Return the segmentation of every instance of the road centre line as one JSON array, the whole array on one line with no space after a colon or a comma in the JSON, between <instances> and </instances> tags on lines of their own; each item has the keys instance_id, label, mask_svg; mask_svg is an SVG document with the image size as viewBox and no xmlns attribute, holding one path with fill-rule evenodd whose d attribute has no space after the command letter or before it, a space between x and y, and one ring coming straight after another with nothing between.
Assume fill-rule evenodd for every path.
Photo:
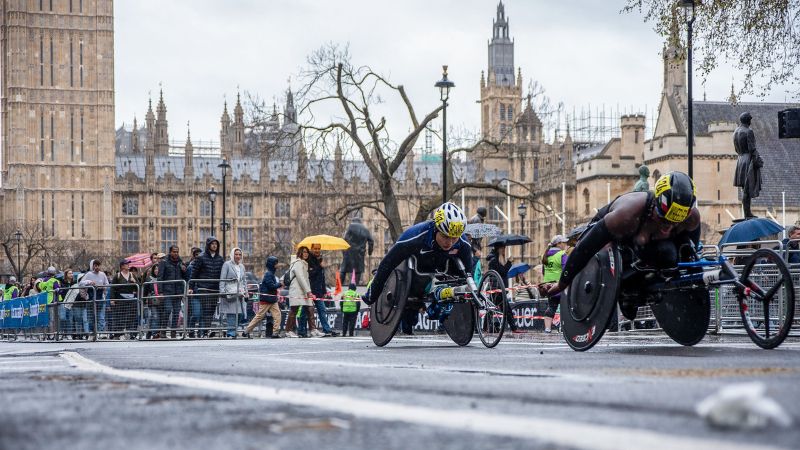
<instances>
[{"instance_id":1,"label":"road centre line","mask_svg":"<svg viewBox=\"0 0 800 450\"><path fill-rule=\"evenodd\" d=\"M524 417L467 410L448 410L353 398L349 396L221 381L148 371L116 369L96 362L74 352L64 352L60 355L73 366L80 370L111 376L224 393L266 401L323 409L369 420L398 421L410 424L547 442L567 447L607 450L635 447L651 450L682 448L702 448L706 450L773 449L776 447L742 445L729 441L682 437L643 430L559 420L543 417ZM548 430L545 435L540 430Z\"/></svg>"}]
</instances>

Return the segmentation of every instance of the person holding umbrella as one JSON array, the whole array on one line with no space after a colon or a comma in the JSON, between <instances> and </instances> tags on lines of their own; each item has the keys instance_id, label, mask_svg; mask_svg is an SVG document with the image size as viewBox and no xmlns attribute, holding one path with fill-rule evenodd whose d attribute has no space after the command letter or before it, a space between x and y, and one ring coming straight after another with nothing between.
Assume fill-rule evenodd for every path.
<instances>
[{"instance_id":1,"label":"person holding umbrella","mask_svg":"<svg viewBox=\"0 0 800 450\"><path fill-rule=\"evenodd\" d=\"M512 266L513 262L513 256L506 258L506 247L503 240L494 240L489 243L491 249L487 257L488 269L496 271L500 276L503 282L504 289L508 288L508 273ZM521 332L518 328L512 312L511 308L508 308L506 314L506 320L512 333L517 334ZM508 299L508 291L506 290L504 298Z\"/></svg>"}]
</instances>

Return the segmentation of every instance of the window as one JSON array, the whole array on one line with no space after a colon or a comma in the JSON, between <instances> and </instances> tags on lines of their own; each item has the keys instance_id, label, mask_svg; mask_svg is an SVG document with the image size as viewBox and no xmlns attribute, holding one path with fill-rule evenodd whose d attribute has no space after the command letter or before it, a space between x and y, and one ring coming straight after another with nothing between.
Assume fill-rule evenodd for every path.
<instances>
[{"instance_id":1,"label":"window","mask_svg":"<svg viewBox=\"0 0 800 450\"><path fill-rule=\"evenodd\" d=\"M83 42L82 39L79 43L79 73L80 87L83 87L84 81L84 77L83 56Z\"/></svg>"},{"instance_id":2,"label":"window","mask_svg":"<svg viewBox=\"0 0 800 450\"><path fill-rule=\"evenodd\" d=\"M41 213L41 226L42 234L45 234L46 227L45 216L45 194L41 193L40 199Z\"/></svg>"},{"instance_id":3,"label":"window","mask_svg":"<svg viewBox=\"0 0 800 450\"><path fill-rule=\"evenodd\" d=\"M50 43L50 83L51 87L54 86L54 53L53 40L51 35L49 45ZM52 9L52 2L51 4L51 11Z\"/></svg>"},{"instance_id":4,"label":"window","mask_svg":"<svg viewBox=\"0 0 800 450\"><path fill-rule=\"evenodd\" d=\"M83 112L81 112L80 119L80 161L83 162L84 160L84 117Z\"/></svg>"},{"instance_id":5,"label":"window","mask_svg":"<svg viewBox=\"0 0 800 450\"><path fill-rule=\"evenodd\" d=\"M584 210L584 215L588 216L590 213L590 194L587 187L583 190Z\"/></svg>"},{"instance_id":6,"label":"window","mask_svg":"<svg viewBox=\"0 0 800 450\"><path fill-rule=\"evenodd\" d=\"M720 163L721 162L717 161L717 172L720 172Z\"/></svg>"},{"instance_id":7,"label":"window","mask_svg":"<svg viewBox=\"0 0 800 450\"><path fill-rule=\"evenodd\" d=\"M253 228L239 228L237 231L237 238L238 246L242 251L246 255L252 255L254 252L253 232Z\"/></svg>"},{"instance_id":8,"label":"window","mask_svg":"<svg viewBox=\"0 0 800 450\"><path fill-rule=\"evenodd\" d=\"M75 238L75 213L74 215L75 207L75 193L71 194L71 207L70 211L74 213L69 215L71 224L71 236Z\"/></svg>"},{"instance_id":9,"label":"window","mask_svg":"<svg viewBox=\"0 0 800 450\"><path fill-rule=\"evenodd\" d=\"M45 139L44 141L45 134L44 113L45 112L41 111L40 120L40 161L44 161L45 157Z\"/></svg>"},{"instance_id":10,"label":"window","mask_svg":"<svg viewBox=\"0 0 800 450\"><path fill-rule=\"evenodd\" d=\"M501 221L503 220L501 215L500 214L494 206L492 206L487 208L488 210L488 214L490 222L491 221Z\"/></svg>"},{"instance_id":11,"label":"window","mask_svg":"<svg viewBox=\"0 0 800 450\"><path fill-rule=\"evenodd\" d=\"M210 217L211 215L211 209L212 211L211 202L208 200L201 200L200 203L200 216L203 217Z\"/></svg>"},{"instance_id":12,"label":"window","mask_svg":"<svg viewBox=\"0 0 800 450\"><path fill-rule=\"evenodd\" d=\"M721 191L719 190L717 190L717 199L720 200L721 200Z\"/></svg>"},{"instance_id":13,"label":"window","mask_svg":"<svg viewBox=\"0 0 800 450\"><path fill-rule=\"evenodd\" d=\"M44 45L43 34L40 38L39 60L40 66L40 86L43 86L44 68Z\"/></svg>"},{"instance_id":14,"label":"window","mask_svg":"<svg viewBox=\"0 0 800 450\"><path fill-rule=\"evenodd\" d=\"M69 57L70 79L70 87L74 87L74 55L73 40L71 36L69 39Z\"/></svg>"},{"instance_id":15,"label":"window","mask_svg":"<svg viewBox=\"0 0 800 450\"><path fill-rule=\"evenodd\" d=\"M127 216L134 216L138 215L138 198L131 196L125 196L122 200L122 215Z\"/></svg>"},{"instance_id":16,"label":"window","mask_svg":"<svg viewBox=\"0 0 800 450\"><path fill-rule=\"evenodd\" d=\"M655 170L652 175L653 179L657 181L661 176L660 172L659 170Z\"/></svg>"},{"instance_id":17,"label":"window","mask_svg":"<svg viewBox=\"0 0 800 450\"><path fill-rule=\"evenodd\" d=\"M74 133L74 111L71 111L70 114L70 161L74 161L75 138Z\"/></svg>"},{"instance_id":18,"label":"window","mask_svg":"<svg viewBox=\"0 0 800 450\"><path fill-rule=\"evenodd\" d=\"M639 143L639 138L640 134L639 130L635 130L634 143L637 144Z\"/></svg>"},{"instance_id":19,"label":"window","mask_svg":"<svg viewBox=\"0 0 800 450\"><path fill-rule=\"evenodd\" d=\"M55 207L56 203L55 198L55 193L51 193L51 199L50 197L51 203L51 235L55 237L55 220L56 214Z\"/></svg>"},{"instance_id":20,"label":"window","mask_svg":"<svg viewBox=\"0 0 800 450\"><path fill-rule=\"evenodd\" d=\"M55 119L55 115L54 112L51 112L50 119L50 145L51 161L55 161L55 148L54 150L55 141L54 137L55 131L54 123Z\"/></svg>"},{"instance_id":21,"label":"window","mask_svg":"<svg viewBox=\"0 0 800 450\"><path fill-rule=\"evenodd\" d=\"M200 238L199 242L203 243L203 245L204 245L207 239L213 235L211 231L211 228L205 227L201 227L200 230Z\"/></svg>"},{"instance_id":22,"label":"window","mask_svg":"<svg viewBox=\"0 0 800 450\"><path fill-rule=\"evenodd\" d=\"M534 158L534 181L538 181L539 175L539 161L538 157L536 158Z\"/></svg>"},{"instance_id":23,"label":"window","mask_svg":"<svg viewBox=\"0 0 800 450\"><path fill-rule=\"evenodd\" d=\"M139 242L139 231L138 227L122 227L121 234L122 250L121 248L123 254L131 254L138 253L140 245Z\"/></svg>"},{"instance_id":24,"label":"window","mask_svg":"<svg viewBox=\"0 0 800 450\"><path fill-rule=\"evenodd\" d=\"M286 228L279 228L275 230L276 248L279 253L284 256L288 256L292 252L291 237L291 233L290 229Z\"/></svg>"},{"instance_id":25,"label":"window","mask_svg":"<svg viewBox=\"0 0 800 450\"><path fill-rule=\"evenodd\" d=\"M238 201L237 211L239 217L253 217L253 204L252 199L244 199Z\"/></svg>"},{"instance_id":26,"label":"window","mask_svg":"<svg viewBox=\"0 0 800 450\"><path fill-rule=\"evenodd\" d=\"M499 107L499 111L500 119L501 121L505 120L506 116L506 111L505 106L504 104L500 104Z\"/></svg>"},{"instance_id":27,"label":"window","mask_svg":"<svg viewBox=\"0 0 800 450\"><path fill-rule=\"evenodd\" d=\"M526 181L526 172L525 168L526 160L525 158L521 158L520 161L519 173L520 179L522 182Z\"/></svg>"},{"instance_id":28,"label":"window","mask_svg":"<svg viewBox=\"0 0 800 450\"><path fill-rule=\"evenodd\" d=\"M173 197L165 197L161 199L161 216L177 216L178 212L177 211L177 199Z\"/></svg>"},{"instance_id":29,"label":"window","mask_svg":"<svg viewBox=\"0 0 800 450\"><path fill-rule=\"evenodd\" d=\"M81 195L81 237L85 237L86 233L85 232L85 198L83 192Z\"/></svg>"},{"instance_id":30,"label":"window","mask_svg":"<svg viewBox=\"0 0 800 450\"><path fill-rule=\"evenodd\" d=\"M178 241L178 231L177 227L161 227L161 252L167 253L170 246L177 245Z\"/></svg>"},{"instance_id":31,"label":"window","mask_svg":"<svg viewBox=\"0 0 800 450\"><path fill-rule=\"evenodd\" d=\"M510 104L507 108L507 112L506 114L507 120L512 121L513 121L513 106L511 105Z\"/></svg>"},{"instance_id":32,"label":"window","mask_svg":"<svg viewBox=\"0 0 800 450\"><path fill-rule=\"evenodd\" d=\"M286 218L290 217L291 212L290 209L290 204L289 200L285 199L281 199L276 202L275 213L275 217L286 217Z\"/></svg>"}]
</instances>

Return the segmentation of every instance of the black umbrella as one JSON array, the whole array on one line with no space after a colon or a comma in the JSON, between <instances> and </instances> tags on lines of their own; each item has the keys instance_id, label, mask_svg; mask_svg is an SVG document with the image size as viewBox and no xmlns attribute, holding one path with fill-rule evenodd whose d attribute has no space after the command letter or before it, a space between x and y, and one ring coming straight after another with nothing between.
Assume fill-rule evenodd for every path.
<instances>
[{"instance_id":1,"label":"black umbrella","mask_svg":"<svg viewBox=\"0 0 800 450\"><path fill-rule=\"evenodd\" d=\"M530 238L526 236L514 234L502 234L504 235L497 236L491 239L488 244L490 246L505 246L522 245L531 242Z\"/></svg>"}]
</instances>

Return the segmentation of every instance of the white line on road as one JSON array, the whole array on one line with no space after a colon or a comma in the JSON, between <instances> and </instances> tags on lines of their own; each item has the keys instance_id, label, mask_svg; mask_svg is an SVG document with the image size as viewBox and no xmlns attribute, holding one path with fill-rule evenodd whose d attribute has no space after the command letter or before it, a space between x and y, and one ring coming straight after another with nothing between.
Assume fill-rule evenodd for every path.
<instances>
[{"instance_id":1,"label":"white line on road","mask_svg":"<svg viewBox=\"0 0 800 450\"><path fill-rule=\"evenodd\" d=\"M706 450L775 449L771 447L743 445L728 441L683 437L637 429L564 421L541 417L523 417L466 410L438 409L371 400L358 399L348 396L237 383L146 371L117 369L100 364L74 352L65 352L60 355L77 369L118 377L232 394L267 401L324 409L370 420L381 420L391 422L401 422L418 425L547 442L567 447L615 450L634 447L652 450L683 448L702 448ZM547 430L546 435L540 430Z\"/></svg>"}]
</instances>

